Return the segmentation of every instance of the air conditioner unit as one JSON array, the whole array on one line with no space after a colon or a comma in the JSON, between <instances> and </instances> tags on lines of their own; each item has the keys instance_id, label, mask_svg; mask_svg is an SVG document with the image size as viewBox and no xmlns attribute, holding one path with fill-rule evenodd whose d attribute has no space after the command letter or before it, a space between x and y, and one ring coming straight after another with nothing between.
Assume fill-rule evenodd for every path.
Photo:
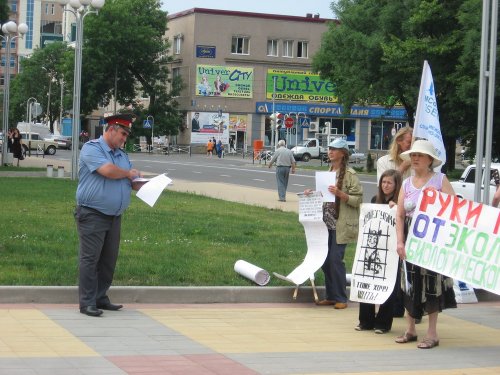
<instances>
[{"instance_id":1,"label":"air conditioner unit","mask_svg":"<svg viewBox=\"0 0 500 375\"><path fill-rule=\"evenodd\" d=\"M309 129L310 132L317 132L319 129L319 123L317 122L310 122Z\"/></svg>"}]
</instances>

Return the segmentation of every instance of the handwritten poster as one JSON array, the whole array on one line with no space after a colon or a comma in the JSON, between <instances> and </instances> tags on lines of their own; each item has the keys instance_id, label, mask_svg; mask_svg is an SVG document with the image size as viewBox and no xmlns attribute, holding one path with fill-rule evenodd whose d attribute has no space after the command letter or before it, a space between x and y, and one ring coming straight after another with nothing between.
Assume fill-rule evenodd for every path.
<instances>
[{"instance_id":1,"label":"handwritten poster","mask_svg":"<svg viewBox=\"0 0 500 375\"><path fill-rule=\"evenodd\" d=\"M396 251L396 234L395 223L396 208L390 209L388 205L376 204L362 204L360 209L359 230L356 252L353 264L350 293L350 300L355 301L376 304L382 304L388 299L394 288L398 270L398 255Z\"/></svg>"},{"instance_id":2,"label":"handwritten poster","mask_svg":"<svg viewBox=\"0 0 500 375\"><path fill-rule=\"evenodd\" d=\"M425 189L420 196L409 232L406 244L407 260L415 264L496 294L500 294L500 209L440 192L430 189Z\"/></svg>"}]
</instances>

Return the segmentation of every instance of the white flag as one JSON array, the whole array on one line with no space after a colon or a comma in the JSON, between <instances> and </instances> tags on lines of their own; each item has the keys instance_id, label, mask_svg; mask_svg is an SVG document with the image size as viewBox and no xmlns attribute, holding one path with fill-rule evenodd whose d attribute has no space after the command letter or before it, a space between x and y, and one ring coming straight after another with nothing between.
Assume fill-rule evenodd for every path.
<instances>
[{"instance_id":1,"label":"white flag","mask_svg":"<svg viewBox=\"0 0 500 375\"><path fill-rule=\"evenodd\" d=\"M426 139L432 143L436 149L436 153L441 161L443 162L441 166L437 168L439 170L446 162L446 155L440 127L439 116L435 92L435 87L430 67L427 61L424 61L424 64L417 106L415 120L413 135L415 140L420 139Z\"/></svg>"}]
</instances>

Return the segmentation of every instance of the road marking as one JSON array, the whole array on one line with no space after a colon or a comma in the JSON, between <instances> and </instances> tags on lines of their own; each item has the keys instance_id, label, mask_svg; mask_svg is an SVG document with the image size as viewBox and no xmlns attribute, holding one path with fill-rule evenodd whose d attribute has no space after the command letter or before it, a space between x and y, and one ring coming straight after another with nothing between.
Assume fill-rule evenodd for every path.
<instances>
[{"instance_id":1,"label":"road marking","mask_svg":"<svg viewBox=\"0 0 500 375\"><path fill-rule=\"evenodd\" d=\"M200 174L203 172L197 171L192 171L192 173Z\"/></svg>"},{"instance_id":2,"label":"road marking","mask_svg":"<svg viewBox=\"0 0 500 375\"><path fill-rule=\"evenodd\" d=\"M221 174L223 175L219 175L222 177L232 177L229 175Z\"/></svg>"},{"instance_id":3,"label":"road marking","mask_svg":"<svg viewBox=\"0 0 500 375\"><path fill-rule=\"evenodd\" d=\"M290 184L294 186L303 187L307 185L299 184Z\"/></svg>"},{"instance_id":4,"label":"road marking","mask_svg":"<svg viewBox=\"0 0 500 375\"><path fill-rule=\"evenodd\" d=\"M251 180L256 181L264 182L267 180L259 179L253 179Z\"/></svg>"}]
</instances>

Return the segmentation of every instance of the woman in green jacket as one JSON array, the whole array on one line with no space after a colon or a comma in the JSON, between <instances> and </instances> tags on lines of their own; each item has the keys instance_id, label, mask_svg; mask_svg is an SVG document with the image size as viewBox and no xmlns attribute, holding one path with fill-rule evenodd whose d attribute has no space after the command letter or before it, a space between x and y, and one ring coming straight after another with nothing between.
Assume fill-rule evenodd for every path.
<instances>
[{"instance_id":1,"label":"woman in green jacket","mask_svg":"<svg viewBox=\"0 0 500 375\"><path fill-rule=\"evenodd\" d=\"M329 144L328 155L331 164L329 171L336 172L336 184L328 186L328 191L336 196L335 202L325 202L323 206L323 220L327 226L329 235L328 244L329 248L327 257L322 267L325 277L325 288L326 294L325 299L317 302L318 306L333 305L335 309L346 309L348 300L346 289L346 270L344 260L344 256L347 243L356 241L358 236L359 208L362 202L363 190L355 171L348 166L349 152L348 146L345 140L338 138ZM309 194L312 190L306 190L305 194Z\"/></svg>"}]
</instances>

